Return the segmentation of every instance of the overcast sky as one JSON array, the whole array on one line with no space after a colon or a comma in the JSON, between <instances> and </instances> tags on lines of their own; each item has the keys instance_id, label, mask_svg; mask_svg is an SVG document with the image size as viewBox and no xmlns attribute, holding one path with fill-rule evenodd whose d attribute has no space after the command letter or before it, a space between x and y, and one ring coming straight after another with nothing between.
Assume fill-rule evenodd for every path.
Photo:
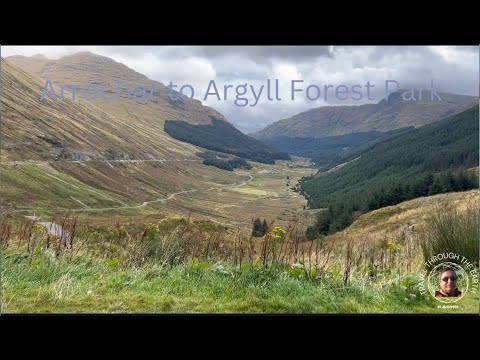
<instances>
[{"instance_id":1,"label":"overcast sky","mask_svg":"<svg viewBox=\"0 0 480 360\"><path fill-rule=\"evenodd\" d=\"M49 58L54 59L80 51L88 51L109 57L128 66L154 80L167 84L171 81L180 86L188 84L195 88L195 98L225 114L226 118L244 132L258 130L275 121L286 118L311 108L327 105L348 105L379 101L385 95L384 86L386 80L396 80L402 88L424 86L428 88L432 78L437 91L479 96L479 47L431 46L376 47L344 46L156 46L30 46L2 46L1 56L43 54ZM246 96L249 102L248 106L242 107L234 105L236 85L253 85L257 95L261 85L266 85L267 79L278 79L280 84L279 95L282 101L268 101L265 87L256 106L251 106L255 101L250 87ZM366 100L366 89L362 88L362 100L336 100L334 91L324 100L324 85L364 86L368 80L375 87L371 88L373 101ZM219 102L213 95L203 101L210 80L214 80L222 98ZM316 100L308 100L305 91L309 85L319 86L321 96ZM298 83L295 87L302 88L304 92L295 92L296 98L291 100L291 80L303 80L304 84ZM233 85L228 94L228 99L224 100L224 85ZM312 99L317 96L316 89L312 87L309 94Z\"/></svg>"}]
</instances>

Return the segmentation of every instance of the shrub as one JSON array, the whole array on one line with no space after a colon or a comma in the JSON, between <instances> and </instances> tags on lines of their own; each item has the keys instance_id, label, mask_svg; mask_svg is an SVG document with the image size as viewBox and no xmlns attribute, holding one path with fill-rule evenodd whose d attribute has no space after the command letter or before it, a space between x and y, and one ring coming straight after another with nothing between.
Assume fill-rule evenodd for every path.
<instances>
[{"instance_id":1,"label":"shrub","mask_svg":"<svg viewBox=\"0 0 480 360\"><path fill-rule=\"evenodd\" d=\"M457 210L446 210L438 208L427 222L422 247L423 255L425 262L434 255L453 252L468 259L469 261L478 265L479 259L479 229L478 206L469 206L465 212L460 212Z\"/></svg>"}]
</instances>

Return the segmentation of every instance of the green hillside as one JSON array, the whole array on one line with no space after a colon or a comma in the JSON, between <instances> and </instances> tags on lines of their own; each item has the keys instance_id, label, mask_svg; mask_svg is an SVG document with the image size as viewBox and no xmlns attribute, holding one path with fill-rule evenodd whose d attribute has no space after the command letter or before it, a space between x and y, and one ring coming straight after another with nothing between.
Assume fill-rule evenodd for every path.
<instances>
[{"instance_id":1,"label":"green hillside","mask_svg":"<svg viewBox=\"0 0 480 360\"><path fill-rule=\"evenodd\" d=\"M310 206L318 208L330 208L327 212L322 213L316 225L316 230L310 233L330 233L344 228L352 222L356 211L368 211L418 197L453 191L462 191L478 187L478 180L475 175L464 170L478 166L479 146L479 114L478 105L468 110L452 117L425 126L405 135L380 143L365 151L343 166L301 181L301 191L307 197Z\"/></svg>"}]
</instances>

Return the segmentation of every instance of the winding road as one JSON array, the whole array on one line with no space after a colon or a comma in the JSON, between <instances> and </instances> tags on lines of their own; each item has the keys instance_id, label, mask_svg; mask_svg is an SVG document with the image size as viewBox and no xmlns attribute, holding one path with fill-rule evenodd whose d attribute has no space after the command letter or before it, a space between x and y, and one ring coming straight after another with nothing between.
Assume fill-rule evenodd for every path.
<instances>
[{"instance_id":1,"label":"winding road","mask_svg":"<svg viewBox=\"0 0 480 360\"><path fill-rule=\"evenodd\" d=\"M174 199L177 195L197 192L201 191L205 191L222 190L228 188L236 188L244 186L253 180L255 180L253 176L249 174L250 179L243 182L239 184L236 183L219 186L206 189L201 189L185 190L170 194L168 197L156 199L157 200L146 201L139 205L127 206L129 205L115 207L97 208L56 209L54 210L59 212L74 211L104 211L108 210L131 209L136 209L141 208L153 203L163 203L169 200ZM52 209L38 208L33 209L29 208L30 209L19 209L11 211L13 212L26 212L51 210Z\"/></svg>"},{"instance_id":2,"label":"winding road","mask_svg":"<svg viewBox=\"0 0 480 360\"><path fill-rule=\"evenodd\" d=\"M207 189L196 189L177 192L171 194L166 198L143 202L142 204L134 206L125 206L106 208L91 208L69 209L65 209L55 210L60 212L67 211L95 211L119 209L129 209L145 207L152 203L159 202L165 202L172 199L177 195L196 192L199 191L209 191L228 188L235 188L244 186L255 178L251 175L249 175L250 179L243 182L237 185L236 183ZM51 234L58 237L65 246L70 246L70 238L68 232L59 225L52 222L39 222L40 218L35 216L24 216L27 218L42 226ZM47 210L49 209L40 209L21 209L15 210L12 212ZM74 200L79 201L75 197Z\"/></svg>"}]
</instances>

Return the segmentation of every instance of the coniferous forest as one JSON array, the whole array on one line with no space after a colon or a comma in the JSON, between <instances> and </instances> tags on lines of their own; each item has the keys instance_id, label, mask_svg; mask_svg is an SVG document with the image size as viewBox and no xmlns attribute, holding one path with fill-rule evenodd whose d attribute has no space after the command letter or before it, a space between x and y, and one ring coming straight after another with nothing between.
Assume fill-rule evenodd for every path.
<instances>
[{"instance_id":1,"label":"coniferous forest","mask_svg":"<svg viewBox=\"0 0 480 360\"><path fill-rule=\"evenodd\" d=\"M478 166L479 148L479 114L478 105L468 110L452 117L419 128L412 132L378 144L351 158L351 162L336 170L302 179L300 186L302 192L306 197L311 207L328 209L318 214L316 223L306 231L310 239L320 234L328 234L344 229L353 222L356 214L399 203L414 198L455 191L461 191L478 188L478 176L468 169Z\"/></svg>"},{"instance_id":2,"label":"coniferous forest","mask_svg":"<svg viewBox=\"0 0 480 360\"><path fill-rule=\"evenodd\" d=\"M354 133L344 135L327 137L318 139L316 138L294 138L283 136L276 137L272 139L265 140L265 143L293 155L311 158L316 165L322 168L327 168L337 163L345 161L350 156L371 147L375 144L404 134L414 129L412 126L385 132L374 131Z\"/></svg>"},{"instance_id":3,"label":"coniferous forest","mask_svg":"<svg viewBox=\"0 0 480 360\"><path fill-rule=\"evenodd\" d=\"M211 150L231 154L243 158L263 163L274 164L277 159L282 159L286 160L290 159L289 155L275 150L269 146L244 134L227 122L219 120L212 116L212 125L193 125L183 121L171 120L166 120L164 130L173 138Z\"/></svg>"},{"instance_id":4,"label":"coniferous forest","mask_svg":"<svg viewBox=\"0 0 480 360\"><path fill-rule=\"evenodd\" d=\"M224 154L210 151L207 151L202 153L196 154L200 157L204 159L202 164L216 167L223 170L233 171L236 168L240 168L244 169L249 170L251 169L251 165L247 163L245 159L233 156L228 156Z\"/></svg>"}]
</instances>

